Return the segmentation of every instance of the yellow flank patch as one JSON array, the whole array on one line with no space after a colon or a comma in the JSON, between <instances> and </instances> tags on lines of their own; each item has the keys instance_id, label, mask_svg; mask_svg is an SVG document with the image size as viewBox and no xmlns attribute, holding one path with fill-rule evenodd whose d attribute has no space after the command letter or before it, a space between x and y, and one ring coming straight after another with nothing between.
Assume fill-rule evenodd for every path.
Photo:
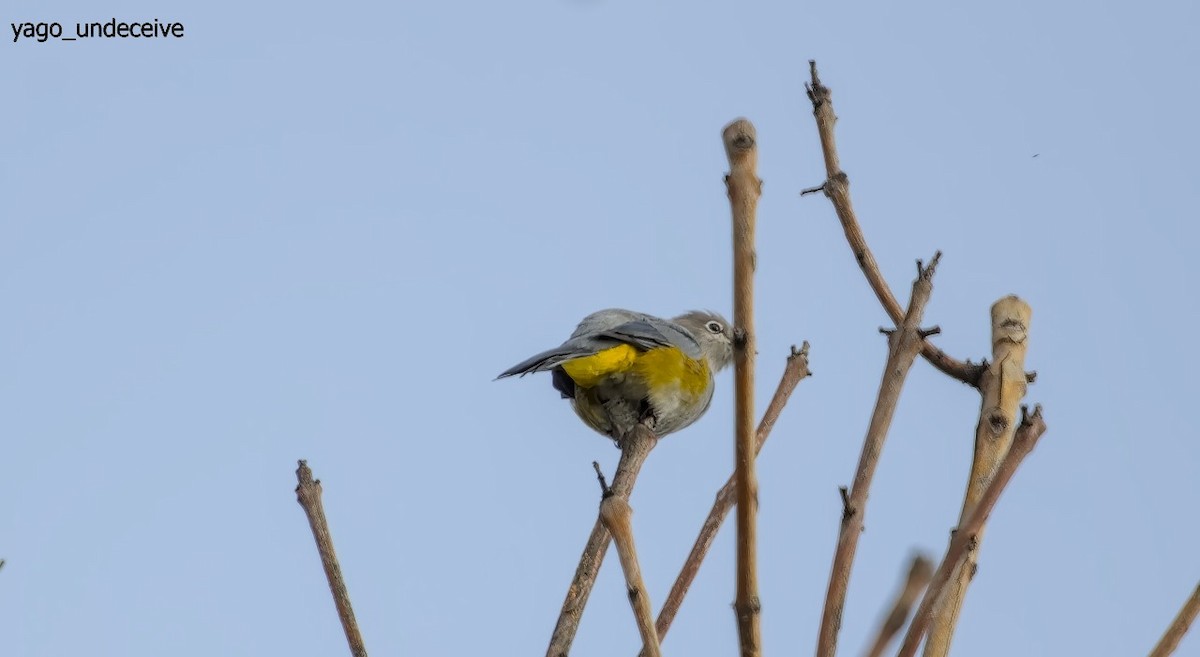
<instances>
[{"instance_id":1,"label":"yellow flank patch","mask_svg":"<svg viewBox=\"0 0 1200 657\"><path fill-rule=\"evenodd\" d=\"M651 391L676 386L684 393L694 397L700 395L709 383L709 372L707 364L704 360L694 360L688 357L678 347L660 347L640 354L632 367Z\"/></svg>"},{"instance_id":2,"label":"yellow flank patch","mask_svg":"<svg viewBox=\"0 0 1200 657\"><path fill-rule=\"evenodd\" d=\"M624 372L630 369L638 358L639 354L636 348L626 343L604 350L592 355L567 361L562 364L564 370L578 386L589 388L599 384L601 380L610 375Z\"/></svg>"}]
</instances>

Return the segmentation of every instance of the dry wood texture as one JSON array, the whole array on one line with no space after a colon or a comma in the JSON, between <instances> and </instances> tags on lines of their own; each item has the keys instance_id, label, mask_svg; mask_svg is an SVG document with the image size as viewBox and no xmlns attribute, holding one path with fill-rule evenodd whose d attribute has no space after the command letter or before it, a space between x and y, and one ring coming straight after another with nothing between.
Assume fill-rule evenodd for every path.
<instances>
[{"instance_id":1,"label":"dry wood texture","mask_svg":"<svg viewBox=\"0 0 1200 657\"><path fill-rule=\"evenodd\" d=\"M657 629L660 640L664 638L720 528L729 511L737 503L736 474L731 474L724 486L717 493L714 503L684 564L664 603L657 620ZM800 381L811 374L808 367L808 356L809 346L807 342L798 350L793 346L780 382L756 431L756 455L762 448L791 394Z\"/></svg>"},{"instance_id":2,"label":"dry wood texture","mask_svg":"<svg viewBox=\"0 0 1200 657\"><path fill-rule=\"evenodd\" d=\"M910 625L897 657L913 657L932 619L932 613L939 598L945 592L954 571L977 544L978 533L984 525L1003 491L1026 456L1031 452L1046 429L1040 407L1036 407L1032 415L1027 415L1023 407L1022 420L1014 438L1010 449L968 518L956 530L948 548L926 591Z\"/></svg>"},{"instance_id":3,"label":"dry wood texture","mask_svg":"<svg viewBox=\"0 0 1200 657\"><path fill-rule=\"evenodd\" d=\"M335 551L322 503L322 487L320 481L313 479L312 472L305 460L300 460L296 471L298 484L295 490L298 502L304 510L309 521L338 614L346 636L352 657L366 657L367 653L362 636L356 621L348 592Z\"/></svg>"},{"instance_id":4,"label":"dry wood texture","mask_svg":"<svg viewBox=\"0 0 1200 657\"><path fill-rule=\"evenodd\" d=\"M831 91L820 82L815 61L810 61L811 82L805 85L813 107L826 168L827 178L823 185L810 191L822 191L831 201L844 231L848 243L864 275L892 322L898 325L903 321L903 310L892 293L875 260L854 211L849 191L849 178L841 169L835 136L836 115L833 109ZM921 353L934 367L956 379L976 387L983 367L953 358L926 340L922 340Z\"/></svg>"},{"instance_id":5,"label":"dry wood texture","mask_svg":"<svg viewBox=\"0 0 1200 657\"><path fill-rule=\"evenodd\" d=\"M589 596L594 584L612 536L598 517L581 556L576 572L570 585L547 651L547 657L564 657L568 654ZM611 489L614 495L628 500L641 468L657 441L656 437L645 425L639 424L622 439L621 446L622 451Z\"/></svg>"},{"instance_id":6,"label":"dry wood texture","mask_svg":"<svg viewBox=\"0 0 1200 657\"><path fill-rule=\"evenodd\" d=\"M624 575L628 596L643 643L643 654L649 657L661 657L661 649L654 623L652 607L647 592L637 556L632 526L632 509L626 500L611 494L611 490L606 490L600 506L600 519L613 538ZM603 477L600 484L604 486Z\"/></svg>"},{"instance_id":7,"label":"dry wood texture","mask_svg":"<svg viewBox=\"0 0 1200 657\"><path fill-rule=\"evenodd\" d=\"M1149 657L1169 657L1176 649L1191 625L1200 613L1200 585L1197 585L1192 594L1184 604L1180 611L1151 653Z\"/></svg>"},{"instance_id":8,"label":"dry wood texture","mask_svg":"<svg viewBox=\"0 0 1200 657\"><path fill-rule=\"evenodd\" d=\"M1029 305L1011 294L995 302L991 309L992 360L979 379L979 390L982 397L981 410L976 430L974 457L960 517L960 524L970 515L990 483L1011 446L1017 425L1019 405L1025 394L1027 385L1025 363L1032 311ZM977 567L979 551L976 547L954 572L946 591L936 607L923 653L925 657L947 657L966 591ZM975 540L982 541L983 530L981 526Z\"/></svg>"},{"instance_id":9,"label":"dry wood texture","mask_svg":"<svg viewBox=\"0 0 1200 657\"><path fill-rule=\"evenodd\" d=\"M848 492L843 488L843 514L820 626L816 653L817 657L831 657L835 655L846 595L858 541L863 529L869 490L900 395L903 384L928 332L920 330L920 322L932 291L932 278L941 253L937 253L926 268L918 261L918 275L913 284L909 306L901 324L889 335L889 351L877 398L867 431L852 486Z\"/></svg>"},{"instance_id":10,"label":"dry wood texture","mask_svg":"<svg viewBox=\"0 0 1200 657\"><path fill-rule=\"evenodd\" d=\"M870 648L864 653L866 657L880 657L895 635L903 628L916 601L929 582L933 572L933 565L925 556L917 555L913 559L903 587L896 599L889 613L883 621Z\"/></svg>"},{"instance_id":11,"label":"dry wood texture","mask_svg":"<svg viewBox=\"0 0 1200 657\"><path fill-rule=\"evenodd\" d=\"M737 517L737 576L734 608L737 619L742 657L758 657L761 653L760 603L757 580L757 479L755 471L754 390L755 340L753 320L753 277L755 266L755 228L757 203L761 192L761 182L757 175L757 145L755 128L747 119L737 119L726 127L721 134L730 166L726 181L732 214L734 270L734 319L736 335L734 354L735 374L735 456L738 506Z\"/></svg>"}]
</instances>

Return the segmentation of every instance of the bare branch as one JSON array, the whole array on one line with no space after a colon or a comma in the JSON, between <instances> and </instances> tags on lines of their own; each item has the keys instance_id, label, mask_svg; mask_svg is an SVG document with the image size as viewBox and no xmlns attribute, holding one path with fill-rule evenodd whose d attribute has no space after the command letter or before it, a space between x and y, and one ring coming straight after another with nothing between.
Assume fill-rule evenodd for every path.
<instances>
[{"instance_id":1,"label":"bare branch","mask_svg":"<svg viewBox=\"0 0 1200 657\"><path fill-rule=\"evenodd\" d=\"M1148 657L1168 657L1175 651L1183 637L1200 612L1200 583L1184 604L1180 611Z\"/></svg>"},{"instance_id":2,"label":"bare branch","mask_svg":"<svg viewBox=\"0 0 1200 657\"><path fill-rule=\"evenodd\" d=\"M353 657L366 657L367 652L353 612L349 595L334 548L322 502L322 487L320 481L313 479L312 472L305 460L299 460L296 472L298 483L296 488L297 500L304 510L309 521L339 617L342 625Z\"/></svg>"},{"instance_id":3,"label":"bare branch","mask_svg":"<svg viewBox=\"0 0 1200 657\"><path fill-rule=\"evenodd\" d=\"M1019 466L1036 445L1047 428L1038 405L1030 416L1022 406L1022 419L1010 449L986 490L969 516L955 532L944 557L934 575L909 628L897 657L913 657L930 623L933 609L945 589L956 567L977 544L978 534Z\"/></svg>"},{"instance_id":4,"label":"bare branch","mask_svg":"<svg viewBox=\"0 0 1200 657\"><path fill-rule=\"evenodd\" d=\"M869 489L906 377L921 347L920 323L932 290L932 276L941 253L935 255L929 266L919 268L919 274L913 285L909 307L896 331L889 338L889 352L876 402L864 441L862 452L848 497L844 497L843 515L818 636L816 657L834 657L852 567L859 537L863 529Z\"/></svg>"},{"instance_id":5,"label":"bare branch","mask_svg":"<svg viewBox=\"0 0 1200 657\"><path fill-rule=\"evenodd\" d=\"M757 148L755 128L747 119L738 119L724 128L722 135L730 166L726 181L732 212L734 268L734 320L739 337L734 346L735 382L735 454L738 505L737 518L737 574L735 608L742 657L758 657L761 653L760 603L757 579L757 480L755 472L754 389L755 337L753 315L753 275L756 263L755 244L756 207L761 191L761 182L757 175Z\"/></svg>"},{"instance_id":6,"label":"bare branch","mask_svg":"<svg viewBox=\"0 0 1200 657\"><path fill-rule=\"evenodd\" d=\"M628 596L643 643L643 653L649 657L661 657L661 650L653 619L653 613L637 557L632 526L632 509L626 500L613 494L612 489L607 486L598 464L593 461L602 489L602 500L600 506L599 518L612 537L615 545L625 578Z\"/></svg>"},{"instance_id":7,"label":"bare branch","mask_svg":"<svg viewBox=\"0 0 1200 657\"><path fill-rule=\"evenodd\" d=\"M959 523L963 522L974 509L1010 449L1016 429L1019 405L1026 392L1027 380L1024 368L1032 311L1030 305L1013 295L996 300L991 309L992 339L992 361L984 370L978 384L982 399L980 414L976 429L974 456ZM924 657L947 657L967 589L977 568L979 549L973 549L952 575L951 582L935 608L923 653ZM983 539L982 527L975 538L977 542Z\"/></svg>"},{"instance_id":8,"label":"bare branch","mask_svg":"<svg viewBox=\"0 0 1200 657\"><path fill-rule=\"evenodd\" d=\"M889 613L883 621L872 645L865 653L866 657L880 657L893 638L904 626L915 602L929 582L933 572L933 566L929 559L921 555L916 555L913 559L903 588L898 595Z\"/></svg>"},{"instance_id":9,"label":"bare branch","mask_svg":"<svg viewBox=\"0 0 1200 657\"><path fill-rule=\"evenodd\" d=\"M657 620L657 629L660 640L664 638L719 530L728 513L736 504L736 474L732 474L716 495L714 503L682 568L664 603ZM756 434L756 454L760 452L778 418L795 388L801 380L811 375L808 363L809 344L805 341L799 351L793 346L779 384L759 424Z\"/></svg>"},{"instance_id":10,"label":"bare branch","mask_svg":"<svg viewBox=\"0 0 1200 657\"><path fill-rule=\"evenodd\" d=\"M869 248L851 203L848 177L841 169L835 139L835 124L837 119L833 108L830 89L823 85L818 75L815 61L810 61L811 82L806 87L814 111L828 178L820 187L804 191L805 193L820 190L831 200L853 253L869 284L892 321L898 325L903 321L903 311L892 293ZM976 386L982 370L979 366L953 358L924 339L921 345L921 353L933 366L950 376L969 385Z\"/></svg>"},{"instance_id":11,"label":"bare branch","mask_svg":"<svg viewBox=\"0 0 1200 657\"><path fill-rule=\"evenodd\" d=\"M547 657L567 657L583 612L601 566L610 541L610 533L598 517L580 558L579 564L570 586L547 650ZM658 442L653 432L643 424L637 424L621 441L621 455L611 488L613 495L628 500L641 468L650 452Z\"/></svg>"}]
</instances>

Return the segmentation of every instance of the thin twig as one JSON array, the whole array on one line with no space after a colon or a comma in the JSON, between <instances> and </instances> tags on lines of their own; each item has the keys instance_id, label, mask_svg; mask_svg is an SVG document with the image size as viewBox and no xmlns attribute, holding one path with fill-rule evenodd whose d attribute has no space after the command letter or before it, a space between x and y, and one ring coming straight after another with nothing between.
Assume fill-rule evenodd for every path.
<instances>
[{"instance_id":1,"label":"thin twig","mask_svg":"<svg viewBox=\"0 0 1200 657\"><path fill-rule=\"evenodd\" d=\"M345 633L352 657L367 657L367 652L353 612L349 595L334 548L322 502L322 488L320 480L314 480L311 471L305 460L299 460L296 472L298 483L296 488L297 500L304 510L309 521L339 617Z\"/></svg>"},{"instance_id":2,"label":"thin twig","mask_svg":"<svg viewBox=\"0 0 1200 657\"><path fill-rule=\"evenodd\" d=\"M983 495L969 517L957 529L938 568L935 573L915 614L898 653L898 657L913 657L929 625L934 607L947 585L956 567L977 544L977 535L987 520L1000 496L1027 455L1031 452L1046 429L1040 406L1036 406L1032 414L1028 414L1026 408L1022 406L1022 420L1009 451Z\"/></svg>"},{"instance_id":3,"label":"thin twig","mask_svg":"<svg viewBox=\"0 0 1200 657\"><path fill-rule=\"evenodd\" d=\"M603 499L613 495L612 489L608 484L599 464L597 461L593 461L592 464L602 491Z\"/></svg>"},{"instance_id":4,"label":"thin twig","mask_svg":"<svg viewBox=\"0 0 1200 657\"><path fill-rule=\"evenodd\" d=\"M1167 657L1174 652L1191 625L1200 613L1200 585L1197 585L1192 594L1184 604L1175 618L1148 657Z\"/></svg>"},{"instance_id":5,"label":"thin twig","mask_svg":"<svg viewBox=\"0 0 1200 657\"><path fill-rule=\"evenodd\" d=\"M904 586L898 595L890 611L883 621L871 647L864 653L866 657L880 657L895 635L903 628L918 597L928 584L933 572L933 563L922 555L916 555L913 559Z\"/></svg>"},{"instance_id":6,"label":"thin twig","mask_svg":"<svg viewBox=\"0 0 1200 657\"><path fill-rule=\"evenodd\" d=\"M691 550L664 603L657 620L657 629L660 640L665 637L724 520L737 501L736 492L736 474L731 474L726 482L716 495L712 508L702 526ZM756 434L756 455L762 448L794 389L801 380L811 375L808 365L809 344L805 341L800 349L793 346L779 384L758 426Z\"/></svg>"},{"instance_id":7,"label":"thin twig","mask_svg":"<svg viewBox=\"0 0 1200 657\"><path fill-rule=\"evenodd\" d=\"M598 517L580 558L579 564L569 588L547 650L547 657L567 657L583 612L601 566L610 541L610 533ZM611 486L613 495L628 500L641 468L650 452L657 442L656 436L644 424L637 424L621 441L622 452Z\"/></svg>"},{"instance_id":8,"label":"thin twig","mask_svg":"<svg viewBox=\"0 0 1200 657\"><path fill-rule=\"evenodd\" d=\"M921 347L920 322L932 291L932 278L940 257L939 251L926 268L918 264L919 275L914 282L908 309L896 331L889 336L889 352L873 413L866 434L860 458L848 497L843 495L843 514L818 636L816 657L834 657L852 567L859 537L863 530L869 488L907 375Z\"/></svg>"},{"instance_id":9,"label":"thin twig","mask_svg":"<svg viewBox=\"0 0 1200 657\"><path fill-rule=\"evenodd\" d=\"M1024 367L1032 310L1028 304L1013 294L997 300L991 307L992 359L980 378L981 408L975 436L974 456L959 522L963 521L970 515L1010 448L1017 426L1019 405L1026 392L1027 384ZM947 657L968 586L977 569L979 550L974 548L952 574L951 582L935 607L923 653L924 657ZM976 536L977 543L982 541L984 528Z\"/></svg>"},{"instance_id":10,"label":"thin twig","mask_svg":"<svg viewBox=\"0 0 1200 657\"><path fill-rule=\"evenodd\" d=\"M626 500L613 494L612 490L607 485L597 462L592 462L601 485L602 493L599 516L602 522L613 538L625 578L628 596L643 643L643 653L649 657L661 657L661 650L653 619L653 612L640 569L635 546L632 525L632 509Z\"/></svg>"},{"instance_id":11,"label":"thin twig","mask_svg":"<svg viewBox=\"0 0 1200 657\"><path fill-rule=\"evenodd\" d=\"M738 504L737 515L737 576L734 608L737 619L742 657L758 657L762 652L760 618L761 603L758 594L757 569L757 480L755 471L754 392L755 337L753 315L753 277L755 266L755 228L757 203L761 192L761 182L757 175L757 148L755 127L743 117L724 127L722 135L731 170L725 178L732 211L734 274L734 321L737 331L734 349L735 379L735 456Z\"/></svg>"},{"instance_id":12,"label":"thin twig","mask_svg":"<svg viewBox=\"0 0 1200 657\"><path fill-rule=\"evenodd\" d=\"M903 321L903 310L892 293L870 250L854 211L849 192L849 181L845 173L841 170L835 137L836 116L833 108L830 89L824 86L819 78L815 61L810 60L811 82L805 85L812 103L826 167L827 179L820 187L804 190L807 194L821 189L831 201L844 230L847 240L864 275L892 322L898 325ZM967 361L960 361L950 356L926 340L922 340L921 353L937 369L958 380L976 387L983 367Z\"/></svg>"}]
</instances>

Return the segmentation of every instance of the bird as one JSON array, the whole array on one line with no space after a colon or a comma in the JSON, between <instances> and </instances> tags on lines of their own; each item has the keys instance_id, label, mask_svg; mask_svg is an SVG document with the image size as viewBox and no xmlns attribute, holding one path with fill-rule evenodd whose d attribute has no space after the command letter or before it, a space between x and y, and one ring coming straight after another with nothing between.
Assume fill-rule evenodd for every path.
<instances>
[{"instance_id":1,"label":"bird","mask_svg":"<svg viewBox=\"0 0 1200 657\"><path fill-rule=\"evenodd\" d=\"M502 372L497 379L545 371L551 372L553 387L570 400L577 415L590 428L613 439L620 448L623 436L640 422L660 437L681 430L698 420L710 406L715 386L714 375L733 361L734 330L721 315L707 311L690 311L669 320L643 313L612 307L592 313L583 319L564 344L537 354Z\"/></svg>"}]
</instances>

